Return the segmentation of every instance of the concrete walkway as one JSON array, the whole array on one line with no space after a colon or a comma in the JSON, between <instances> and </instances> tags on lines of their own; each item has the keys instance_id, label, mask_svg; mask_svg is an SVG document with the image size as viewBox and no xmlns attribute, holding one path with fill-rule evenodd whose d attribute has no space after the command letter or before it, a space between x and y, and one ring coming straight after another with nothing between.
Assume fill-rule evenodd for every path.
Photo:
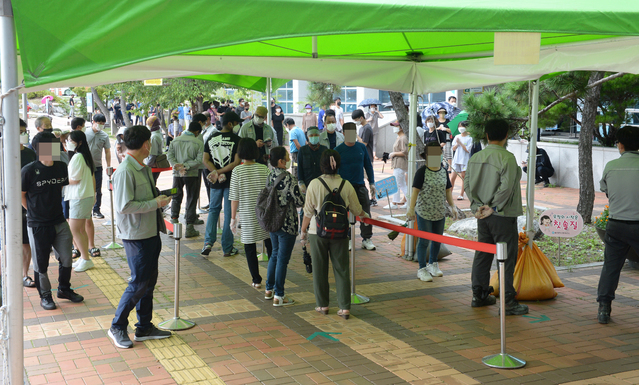
<instances>
[{"instance_id":1,"label":"concrete walkway","mask_svg":"<svg viewBox=\"0 0 639 385\"><path fill-rule=\"evenodd\" d=\"M72 286L86 298L84 303L59 302L57 311L42 310L36 289L24 289L25 370L30 384L315 384L326 383L349 384L587 384L598 383L639 384L639 338L635 331L639 300L639 270L623 270L610 325L598 325L596 318L597 305L595 301L600 266L558 271L566 287L557 290L558 296L553 300L529 303L531 313L526 317L507 317L507 352L528 361L526 368L511 371L492 369L481 364L481 357L500 352L498 307L471 309L470 270L473 252L450 246L453 253L439 264L445 275L427 284L416 279L417 264L397 257L400 241L389 242L386 230L376 229L373 239L377 251L356 250L356 272L357 292L372 298L369 304L353 305L349 321L338 317L334 291L328 317L315 312L312 278L303 265L300 244L296 245L287 273L286 293L297 302L293 307L277 308L252 286L243 254L225 259L217 243L208 259L199 254L204 236L182 241L181 316L195 321L197 326L165 340L137 343L129 350L116 349L106 334L129 273L124 250L102 251L103 257L94 259L96 267L84 273L73 273ZM164 235L159 278L155 292L154 323L173 317L174 241ZM537 190L536 206L576 208L576 189L544 188ZM101 246L110 242L110 228L96 220L96 243ZM162 174L158 187L170 188L171 176ZM605 196L597 195L595 216L606 203ZM260 271L265 280L267 263L261 262ZM102 211L109 214L108 193ZM374 163L380 179L382 163ZM373 216L385 213L379 206ZM52 281L58 272L52 268Z\"/></svg>"}]
</instances>

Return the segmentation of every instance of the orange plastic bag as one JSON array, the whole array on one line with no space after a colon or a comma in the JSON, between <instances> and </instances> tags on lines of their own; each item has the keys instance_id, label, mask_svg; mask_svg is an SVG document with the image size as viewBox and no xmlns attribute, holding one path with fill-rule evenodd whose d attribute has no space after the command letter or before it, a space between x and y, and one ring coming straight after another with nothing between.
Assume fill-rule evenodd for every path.
<instances>
[{"instance_id":1,"label":"orange plastic bag","mask_svg":"<svg viewBox=\"0 0 639 385\"><path fill-rule=\"evenodd\" d=\"M547 258L534 242L532 249L528 246L528 236L524 233L519 233L519 242L518 259L515 267L513 285L517 293L516 299L526 301L552 299L558 295L554 288L565 287L559 278L554 267L548 258ZM490 284L495 290L494 295L499 295L499 279L496 271L491 278Z\"/></svg>"}]
</instances>

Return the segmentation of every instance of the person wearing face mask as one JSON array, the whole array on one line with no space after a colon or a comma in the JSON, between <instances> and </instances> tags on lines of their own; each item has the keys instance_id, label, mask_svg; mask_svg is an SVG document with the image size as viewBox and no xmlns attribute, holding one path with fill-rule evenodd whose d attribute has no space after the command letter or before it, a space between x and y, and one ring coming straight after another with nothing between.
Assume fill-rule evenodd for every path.
<instances>
[{"instance_id":1,"label":"person wearing face mask","mask_svg":"<svg viewBox=\"0 0 639 385\"><path fill-rule=\"evenodd\" d=\"M326 104L323 104L319 110L318 115L318 122L317 126L320 132L322 132L324 129L324 118L326 114L327 109Z\"/></svg>"},{"instance_id":2,"label":"person wearing face mask","mask_svg":"<svg viewBox=\"0 0 639 385\"><path fill-rule=\"evenodd\" d=\"M249 121L253 116L251 112L250 111L250 103L246 102L244 106L240 115L240 116L242 123L243 124Z\"/></svg>"},{"instance_id":3,"label":"person wearing face mask","mask_svg":"<svg viewBox=\"0 0 639 385\"><path fill-rule=\"evenodd\" d=\"M31 248L29 242L27 224L27 213L24 207L22 209L22 223L23 233L22 244L23 266L23 286L25 287L34 288L36 285L33 279L29 277L28 272L31 261ZM27 128L27 124L24 120L20 119L20 150L21 168L37 160L35 151L25 146L25 145L29 143L28 138L29 139Z\"/></svg>"},{"instance_id":4,"label":"person wearing face mask","mask_svg":"<svg viewBox=\"0 0 639 385\"><path fill-rule=\"evenodd\" d=\"M283 143L283 123L285 119L285 116L282 111L281 106L277 105L275 107L275 112L272 116L271 125L277 134L278 143Z\"/></svg>"},{"instance_id":5,"label":"person wearing face mask","mask_svg":"<svg viewBox=\"0 0 639 385\"><path fill-rule=\"evenodd\" d=\"M386 209L390 208L395 209L399 207L405 208L407 206L401 206L406 204L409 196L407 187L408 155L408 138L398 125L392 129L397 134L397 138L393 146L393 152L389 153L389 158L391 161L391 165L398 187L398 191L393 197L391 205L383 207ZM400 191L404 193L404 198L402 201L401 198Z\"/></svg>"},{"instance_id":6,"label":"person wearing face mask","mask_svg":"<svg viewBox=\"0 0 639 385\"><path fill-rule=\"evenodd\" d=\"M298 153L300 148L306 144L306 137L304 131L300 128L295 125L295 121L291 118L287 118L284 123L289 132L290 138L289 146L290 144L291 164L291 172L293 175L297 175L298 161Z\"/></svg>"},{"instance_id":7,"label":"person wearing face mask","mask_svg":"<svg viewBox=\"0 0 639 385\"><path fill-rule=\"evenodd\" d=\"M374 136L371 125L367 121L365 117L364 112L360 109L356 109L352 114L352 120L356 123L358 131L358 135L357 140L366 146L367 152L372 162L374 158Z\"/></svg>"},{"instance_id":8,"label":"person wearing face mask","mask_svg":"<svg viewBox=\"0 0 639 385\"><path fill-rule=\"evenodd\" d=\"M93 207L93 217L99 219L103 219L104 217L100 210L102 201L102 195L101 191L102 183L103 164L102 159L102 153L104 153L107 168L111 166L111 146L109 136L103 131L106 121L105 115L97 114L93 118L93 123L91 129L86 131L87 142L93 158L93 162L95 166L96 192L96 201Z\"/></svg>"},{"instance_id":9,"label":"person wearing face mask","mask_svg":"<svg viewBox=\"0 0 639 385\"><path fill-rule=\"evenodd\" d=\"M241 138L251 138L256 142L259 154L255 159L255 161L266 166L270 148L278 147L279 143L276 135L276 131L269 125L264 122L267 118L268 111L266 107L258 106L254 114L253 119L244 124L241 128L238 134Z\"/></svg>"},{"instance_id":10,"label":"person wearing face mask","mask_svg":"<svg viewBox=\"0 0 639 385\"><path fill-rule=\"evenodd\" d=\"M316 114L312 111L312 105L310 104L306 104L305 108L306 112L302 117L302 130L306 133L309 127L317 127L318 122L318 118Z\"/></svg>"},{"instance_id":11,"label":"person wearing face mask","mask_svg":"<svg viewBox=\"0 0 639 385\"><path fill-rule=\"evenodd\" d=\"M222 229L221 245L225 258L238 254L238 250L233 247L234 238L230 228L231 216L231 204L229 198L230 179L233 169L239 165L241 161L237 152L240 137L234 133L234 128L240 125L241 118L234 113L228 111L222 119L223 123L222 130L214 133L204 145L203 163L210 172L207 177L210 184L209 207L209 212L206 224L205 241L201 254L208 256L217 239L217 229L220 213L224 206L224 223Z\"/></svg>"},{"instance_id":12,"label":"person wearing face mask","mask_svg":"<svg viewBox=\"0 0 639 385\"><path fill-rule=\"evenodd\" d=\"M452 150L455 151L452 163L452 167L453 171L451 181L453 187L454 187L457 175L459 174L462 180L462 185L460 194L457 198L457 200L463 200L464 192L464 188L463 181L465 177L468 162L470 158L470 153L473 143L472 136L471 138L466 130L466 126L461 124L457 127L460 133L453 140L453 145Z\"/></svg>"},{"instance_id":13,"label":"person wearing face mask","mask_svg":"<svg viewBox=\"0 0 639 385\"><path fill-rule=\"evenodd\" d=\"M370 202L369 193L364 182L364 172L365 170L369 183L371 196L375 196L375 182L372 162L365 145L357 141L356 128L354 123L349 122L344 125L344 143L336 147L341 159L341 165L339 169L340 176L352 184L357 194L358 199L364 211L370 215ZM375 250L375 246L371 240L373 233L372 226L361 222L360 231L362 238L362 249Z\"/></svg>"},{"instance_id":14,"label":"person wearing face mask","mask_svg":"<svg viewBox=\"0 0 639 385\"><path fill-rule=\"evenodd\" d=\"M94 229L91 217L91 211L95 198L95 180L93 159L87 143L86 136L82 131L73 131L67 141L67 148L75 152L69 164L69 185L64 187L64 199L69 202L69 223L75 244L79 250L80 258L72 265L77 273L85 271L95 266L89 255L98 251L94 246Z\"/></svg>"},{"instance_id":15,"label":"person wearing face mask","mask_svg":"<svg viewBox=\"0 0 639 385\"><path fill-rule=\"evenodd\" d=\"M373 142L376 146L378 142L379 126L379 119L385 119L382 113L378 111L377 105L373 104L369 106L369 112L366 113L366 120L371 126L373 133ZM376 149L374 146L373 151L375 157L374 159L378 160Z\"/></svg>"},{"instance_id":16,"label":"person wearing face mask","mask_svg":"<svg viewBox=\"0 0 639 385\"><path fill-rule=\"evenodd\" d=\"M143 161L149 154L151 133L146 126L133 126L125 131L124 138L128 151L126 158L113 174L114 204L118 236L123 242L127 260L131 271L131 279L118 304L108 335L117 348L129 348L133 346L127 332L129 314L135 307L138 320L136 324L135 341L141 341L171 337L171 332L159 330L152 324L153 310L153 293L158 277L158 264L162 243L159 232L167 233L162 216L161 209L170 203L172 198L159 194L154 185L150 168L144 165Z\"/></svg>"},{"instance_id":17,"label":"person wearing face mask","mask_svg":"<svg viewBox=\"0 0 639 385\"><path fill-rule=\"evenodd\" d=\"M446 136L445 138L445 131L437 130L435 126L435 118L429 115L426 119L426 125L428 130L425 130L424 133L423 142L425 146L432 141L436 142L443 148L445 145Z\"/></svg>"},{"instance_id":18,"label":"person wearing face mask","mask_svg":"<svg viewBox=\"0 0 639 385\"><path fill-rule=\"evenodd\" d=\"M616 132L616 145L621 157L610 161L605 166L600 183L600 188L609 199L609 214L604 241L605 246L604 255L604 261L597 290L598 314L598 322L605 325L610 321L611 303L615 298L615 292L618 286L620 274L625 264L626 257L632 248L639 255L639 210L637 204L637 197L639 193L639 127L626 125Z\"/></svg>"},{"instance_id":19,"label":"person wearing face mask","mask_svg":"<svg viewBox=\"0 0 639 385\"><path fill-rule=\"evenodd\" d=\"M453 156L452 151L451 136L452 132L448 125L449 121L446 117L447 112L445 108L440 108L437 112L437 116L435 120L436 129L440 131L444 132L445 137L445 141L443 149L443 156L444 160L448 163L448 173L451 173L452 165L452 158Z\"/></svg>"},{"instance_id":20,"label":"person wearing face mask","mask_svg":"<svg viewBox=\"0 0 639 385\"><path fill-rule=\"evenodd\" d=\"M199 122L191 122L187 131L170 143L167 158L173 168L173 188L177 188L178 192L174 196L171 208L171 223L178 223L179 216L183 195L183 191L186 186L187 197L185 219L186 223L185 238L190 238L199 236L199 232L194 228L194 224L203 224L204 222L198 218L196 211L197 204L200 188L200 178L199 171L203 161L203 153L204 147L202 142L197 138L203 128Z\"/></svg>"},{"instance_id":21,"label":"person wearing face mask","mask_svg":"<svg viewBox=\"0 0 639 385\"><path fill-rule=\"evenodd\" d=\"M239 116L244 110L245 102L244 98L240 98L239 100L238 98L238 105L235 111L235 113Z\"/></svg>"},{"instance_id":22,"label":"person wearing face mask","mask_svg":"<svg viewBox=\"0 0 639 385\"><path fill-rule=\"evenodd\" d=\"M457 99L456 97L451 95L448 99L448 103L455 107L457 106Z\"/></svg>"},{"instance_id":23,"label":"person wearing face mask","mask_svg":"<svg viewBox=\"0 0 639 385\"><path fill-rule=\"evenodd\" d=\"M522 305L515 299L517 292L513 285L513 276L518 256L518 242L517 217L522 215L522 201L520 183L522 173L513 154L504 147L508 139L509 123L502 119L490 119L483 125L488 144L485 149L470 158L464 180L464 186L477 221L478 242L494 244L504 241L507 245L507 258L505 266L505 288L499 288L500 295L505 295L505 315L522 315L528 313L528 306ZM490 284L490 270L495 255L477 250L474 257L471 276L473 296L471 303L472 308L496 304L496 298L490 295L494 288Z\"/></svg>"},{"instance_id":24,"label":"person wearing face mask","mask_svg":"<svg viewBox=\"0 0 639 385\"><path fill-rule=\"evenodd\" d=\"M163 140L162 133L160 129L160 120L155 116L151 116L153 117L148 118L146 122L147 127L151 130L151 150L149 156L145 160L146 165L152 168L157 166L156 162L156 158L163 153ZM159 178L160 172L153 172L154 181L157 183L157 179Z\"/></svg>"},{"instance_id":25,"label":"person wearing face mask","mask_svg":"<svg viewBox=\"0 0 639 385\"><path fill-rule=\"evenodd\" d=\"M452 186L447 173L441 166L441 148L436 142L430 142L422 155L426 160L426 165L417 170L414 179L410 205L407 214L407 219L412 220L417 219L418 229L427 232L442 235L444 230L445 220L445 210L444 201L448 201L449 205L453 208L453 215L456 220L456 211L452 195ZM434 277L443 277L442 273L438 266L438 256L441 243L420 238L417 248L417 255L419 264L417 278L425 282L432 282ZM430 244L430 252L427 264L426 253Z\"/></svg>"},{"instance_id":26,"label":"person wearing face mask","mask_svg":"<svg viewBox=\"0 0 639 385\"><path fill-rule=\"evenodd\" d=\"M325 130L322 131L320 135L320 144L321 144L329 149L334 149L338 146L344 142L344 136L341 132L337 132L336 129L337 129L336 118L333 110L327 110L325 117Z\"/></svg>"},{"instance_id":27,"label":"person wearing face mask","mask_svg":"<svg viewBox=\"0 0 639 385\"><path fill-rule=\"evenodd\" d=\"M71 254L73 237L69 226L64 217L61 204L63 186L67 185L69 181L67 167L60 159L59 140L51 133L43 132L36 148L37 160L26 165L21 171L22 193L22 207L27 210L27 226L29 241L32 251L32 260L34 268L34 280L41 299L40 305L46 310L53 310L57 308L52 296L52 289L48 274L51 249L53 248L58 262L58 283L57 298L70 300L75 303L84 301L83 297L72 290L70 281L72 269L72 258Z\"/></svg>"},{"instance_id":28,"label":"person wearing face mask","mask_svg":"<svg viewBox=\"0 0 639 385\"><path fill-rule=\"evenodd\" d=\"M339 97L335 99L335 108L334 108L336 120L336 131L341 132L344 125L344 112L342 108L341 107L341 100Z\"/></svg>"}]
</instances>

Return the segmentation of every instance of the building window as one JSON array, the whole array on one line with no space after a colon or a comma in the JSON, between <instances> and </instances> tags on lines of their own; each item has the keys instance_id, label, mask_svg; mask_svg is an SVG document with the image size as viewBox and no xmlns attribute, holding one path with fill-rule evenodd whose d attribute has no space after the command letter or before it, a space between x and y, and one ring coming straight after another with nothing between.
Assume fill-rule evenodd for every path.
<instances>
[{"instance_id":1,"label":"building window","mask_svg":"<svg viewBox=\"0 0 639 385\"><path fill-rule=\"evenodd\" d=\"M281 106L283 113L287 114L294 113L293 92L293 81L291 80L277 90L274 94L275 99L277 105Z\"/></svg>"},{"instance_id":2,"label":"building window","mask_svg":"<svg viewBox=\"0 0 639 385\"><path fill-rule=\"evenodd\" d=\"M343 86L340 93L341 103L341 107L345 113L350 113L357 109L357 87L351 87Z\"/></svg>"}]
</instances>

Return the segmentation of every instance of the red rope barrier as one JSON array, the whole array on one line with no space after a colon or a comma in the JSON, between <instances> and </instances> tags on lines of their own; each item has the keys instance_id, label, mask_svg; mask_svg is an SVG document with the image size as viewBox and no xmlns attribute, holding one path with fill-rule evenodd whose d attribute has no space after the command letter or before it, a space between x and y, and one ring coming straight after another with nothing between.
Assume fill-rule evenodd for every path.
<instances>
[{"instance_id":1,"label":"red rope barrier","mask_svg":"<svg viewBox=\"0 0 639 385\"><path fill-rule=\"evenodd\" d=\"M170 171L173 169L170 167L166 168L152 168L152 171L153 173L166 171Z\"/></svg>"},{"instance_id":2,"label":"red rope barrier","mask_svg":"<svg viewBox=\"0 0 639 385\"><path fill-rule=\"evenodd\" d=\"M373 219L356 217L356 220L364 223L392 230L437 242L446 244L484 252L494 254L496 254L496 246L497 245L462 239L426 232L388 223Z\"/></svg>"}]
</instances>

